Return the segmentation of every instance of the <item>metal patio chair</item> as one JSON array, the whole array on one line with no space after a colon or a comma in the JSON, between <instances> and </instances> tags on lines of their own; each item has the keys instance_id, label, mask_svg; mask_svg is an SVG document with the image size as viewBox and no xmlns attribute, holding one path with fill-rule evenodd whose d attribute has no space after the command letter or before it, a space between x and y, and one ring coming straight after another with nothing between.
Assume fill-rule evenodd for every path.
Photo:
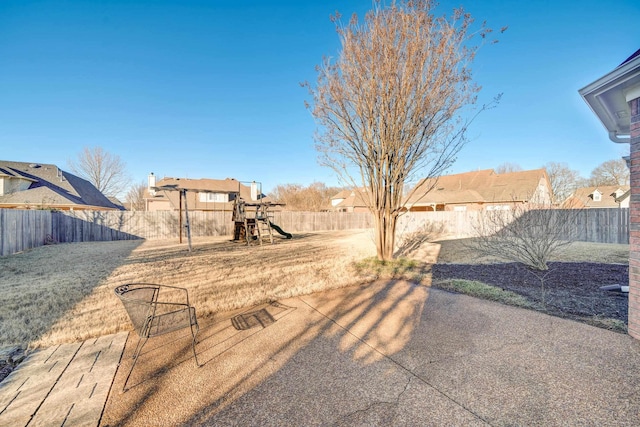
<instances>
[{"instance_id":1,"label":"metal patio chair","mask_svg":"<svg viewBox=\"0 0 640 427\"><path fill-rule=\"evenodd\" d=\"M197 359L195 344L199 328L194 307L190 306L187 289L165 285L142 283L132 283L116 287L114 291L124 306L127 313L139 338L133 357L134 361L123 385L123 392L126 391L126 386L143 347L149 338L162 335L185 328L190 328L192 336L192 345L194 358L197 366L200 366Z\"/></svg>"}]
</instances>

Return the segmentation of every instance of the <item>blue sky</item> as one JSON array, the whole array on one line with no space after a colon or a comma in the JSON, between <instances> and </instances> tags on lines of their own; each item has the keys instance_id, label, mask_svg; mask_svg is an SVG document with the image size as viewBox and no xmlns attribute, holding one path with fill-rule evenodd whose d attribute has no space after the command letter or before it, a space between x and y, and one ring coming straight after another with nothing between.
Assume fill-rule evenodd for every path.
<instances>
[{"instance_id":1,"label":"blue sky","mask_svg":"<svg viewBox=\"0 0 640 427\"><path fill-rule=\"evenodd\" d=\"M65 170L85 146L99 146L125 160L133 183L143 182L150 171L159 176L198 178L234 178L244 181L260 181L266 193L278 184L293 183L307 185L317 180L333 186L339 183L331 170L318 165L313 136L317 126L303 103L310 98L299 82L316 80L315 68L324 55L335 56L340 43L328 16L336 10L348 17L353 11L361 15L372 6L371 0L313 1L162 1L72 1L1 0L0 5L0 159L56 164ZM610 71L640 47L640 4L637 0L523 1L441 1L438 10L444 13L462 4L479 22L485 20L491 28L509 27L498 44L481 47L473 67L475 81L483 87L479 103L488 102L498 93L504 94L498 107L479 115L470 130L471 142L463 149L450 173L495 167L508 161L527 169L538 168L550 161L563 162L586 177L599 163L628 154L628 145L609 142L605 129L578 94L578 90Z\"/></svg>"}]
</instances>

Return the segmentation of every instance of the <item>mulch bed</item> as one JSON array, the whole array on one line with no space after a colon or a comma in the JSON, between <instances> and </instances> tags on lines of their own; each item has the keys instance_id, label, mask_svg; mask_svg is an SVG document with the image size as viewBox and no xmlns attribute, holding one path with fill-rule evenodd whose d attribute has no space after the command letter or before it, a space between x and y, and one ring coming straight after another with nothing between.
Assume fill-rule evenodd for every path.
<instances>
[{"instance_id":1,"label":"mulch bed","mask_svg":"<svg viewBox=\"0 0 640 427\"><path fill-rule=\"evenodd\" d=\"M519 294L536 303L542 304L541 276L544 280L546 312L572 318L596 317L616 319L628 324L628 297L627 293L600 290L601 286L617 284L627 286L629 281L628 274L628 265L579 262L553 262L548 264L549 270L545 272L537 272L517 263L487 264L436 264L432 266L432 277L435 282L448 279L463 279L483 282Z\"/></svg>"}]
</instances>

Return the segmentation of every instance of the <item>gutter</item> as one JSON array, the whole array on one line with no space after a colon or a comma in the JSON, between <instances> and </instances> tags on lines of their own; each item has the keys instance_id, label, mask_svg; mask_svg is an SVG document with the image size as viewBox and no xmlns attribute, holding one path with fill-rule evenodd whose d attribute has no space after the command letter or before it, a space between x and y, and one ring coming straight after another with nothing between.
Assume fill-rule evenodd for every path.
<instances>
[{"instance_id":1,"label":"gutter","mask_svg":"<svg viewBox=\"0 0 640 427\"><path fill-rule=\"evenodd\" d=\"M618 134L617 131L609 131L608 135L610 140L615 143L630 143L630 136L621 138Z\"/></svg>"}]
</instances>

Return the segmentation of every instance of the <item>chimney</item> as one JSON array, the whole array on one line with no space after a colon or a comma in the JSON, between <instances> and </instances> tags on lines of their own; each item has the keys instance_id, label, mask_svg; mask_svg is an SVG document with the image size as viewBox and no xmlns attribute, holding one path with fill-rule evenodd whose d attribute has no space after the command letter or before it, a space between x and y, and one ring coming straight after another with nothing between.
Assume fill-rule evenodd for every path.
<instances>
[{"instance_id":1,"label":"chimney","mask_svg":"<svg viewBox=\"0 0 640 427\"><path fill-rule=\"evenodd\" d=\"M151 188L156 186L156 178L153 172L151 172L148 176L148 190L151 196L155 196L156 195L156 191Z\"/></svg>"},{"instance_id":2,"label":"chimney","mask_svg":"<svg viewBox=\"0 0 640 427\"><path fill-rule=\"evenodd\" d=\"M254 180L251 184L251 200L253 201L257 201L258 199L258 191L257 184Z\"/></svg>"}]
</instances>

